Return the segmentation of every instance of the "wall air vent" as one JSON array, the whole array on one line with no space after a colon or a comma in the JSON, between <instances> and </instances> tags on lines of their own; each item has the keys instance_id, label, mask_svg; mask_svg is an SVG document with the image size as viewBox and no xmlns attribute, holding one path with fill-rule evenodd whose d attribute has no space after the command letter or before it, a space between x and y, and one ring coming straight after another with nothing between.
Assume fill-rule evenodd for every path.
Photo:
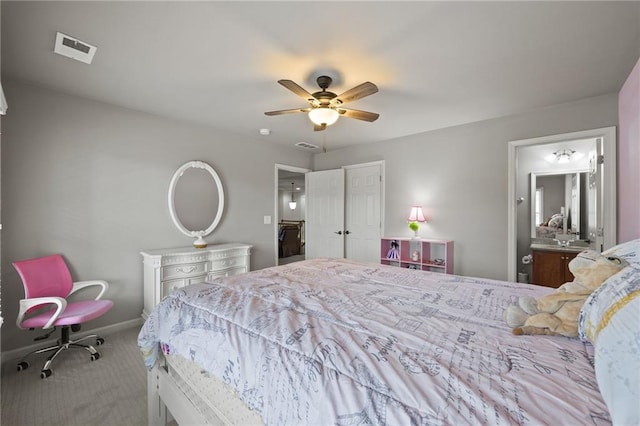
<instances>
[{"instance_id":1,"label":"wall air vent","mask_svg":"<svg viewBox=\"0 0 640 426\"><path fill-rule=\"evenodd\" d=\"M294 145L301 148L310 149L315 149L319 148L318 146L305 142L299 142Z\"/></svg>"},{"instance_id":2,"label":"wall air vent","mask_svg":"<svg viewBox=\"0 0 640 426\"><path fill-rule=\"evenodd\" d=\"M80 61L84 63L91 64L95 53L98 48L73 37L57 32L56 37L54 52L63 56L71 58Z\"/></svg>"}]
</instances>

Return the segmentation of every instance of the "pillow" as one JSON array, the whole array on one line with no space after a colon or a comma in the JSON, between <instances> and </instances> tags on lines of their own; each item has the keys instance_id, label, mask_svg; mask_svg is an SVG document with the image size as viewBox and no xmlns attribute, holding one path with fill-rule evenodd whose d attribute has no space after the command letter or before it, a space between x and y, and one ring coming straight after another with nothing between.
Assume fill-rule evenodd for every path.
<instances>
[{"instance_id":1,"label":"pillow","mask_svg":"<svg viewBox=\"0 0 640 426\"><path fill-rule=\"evenodd\" d=\"M636 297L618 310L606 327L599 333L594 352L594 366L599 390L608 408L612 423L616 425L640 425L640 375L640 338L640 322L638 318L638 312L640 312L640 297Z\"/></svg>"},{"instance_id":2,"label":"pillow","mask_svg":"<svg viewBox=\"0 0 640 426\"><path fill-rule=\"evenodd\" d=\"M606 256L609 255L617 256L626 260L630 263L640 263L640 239L636 239L623 243L619 244L609 249L604 251L602 254Z\"/></svg>"},{"instance_id":3,"label":"pillow","mask_svg":"<svg viewBox=\"0 0 640 426\"><path fill-rule=\"evenodd\" d=\"M580 311L579 320L579 335L583 340L592 342L594 346L594 366L599 390L608 408L613 425L640 425L640 373L640 322L639 318L640 306L640 240L633 240L613 247L601 254L624 258L630 265L611 277L590 295Z\"/></svg>"},{"instance_id":4,"label":"pillow","mask_svg":"<svg viewBox=\"0 0 640 426\"><path fill-rule=\"evenodd\" d=\"M559 214L555 214L557 215L553 215L551 219L549 221L548 226L558 228L562 226L563 224L563 216Z\"/></svg>"},{"instance_id":5,"label":"pillow","mask_svg":"<svg viewBox=\"0 0 640 426\"><path fill-rule=\"evenodd\" d=\"M596 345L599 333L605 328L613 317L632 300L640 297L640 263L632 263L619 272L609 278L587 298L579 313L578 326L578 333L580 338L584 341L588 341Z\"/></svg>"}]
</instances>

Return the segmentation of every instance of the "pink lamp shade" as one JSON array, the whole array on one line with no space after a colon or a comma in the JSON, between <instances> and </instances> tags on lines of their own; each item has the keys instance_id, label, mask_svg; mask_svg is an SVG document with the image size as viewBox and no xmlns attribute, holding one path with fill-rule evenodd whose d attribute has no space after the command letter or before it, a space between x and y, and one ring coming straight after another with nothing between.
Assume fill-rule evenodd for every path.
<instances>
[{"instance_id":1,"label":"pink lamp shade","mask_svg":"<svg viewBox=\"0 0 640 426\"><path fill-rule=\"evenodd\" d=\"M413 222L426 222L427 220L424 215L422 208L422 206L412 206L410 214L408 218L408 221Z\"/></svg>"}]
</instances>

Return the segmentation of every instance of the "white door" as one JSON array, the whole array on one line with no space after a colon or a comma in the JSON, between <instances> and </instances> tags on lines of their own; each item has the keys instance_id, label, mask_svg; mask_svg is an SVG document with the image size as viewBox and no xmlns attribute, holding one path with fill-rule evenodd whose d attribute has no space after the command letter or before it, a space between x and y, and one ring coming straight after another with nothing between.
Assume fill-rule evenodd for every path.
<instances>
[{"instance_id":1,"label":"white door","mask_svg":"<svg viewBox=\"0 0 640 426\"><path fill-rule=\"evenodd\" d=\"M380 164L348 167L346 169L345 236L345 244L346 258L364 262L378 263L380 259L381 215L381 188L382 172Z\"/></svg>"},{"instance_id":2,"label":"white door","mask_svg":"<svg viewBox=\"0 0 640 426\"><path fill-rule=\"evenodd\" d=\"M306 242L306 258L310 259L322 257L343 258L344 254L344 169L338 169L315 172L311 172L306 174L307 227Z\"/></svg>"}]
</instances>

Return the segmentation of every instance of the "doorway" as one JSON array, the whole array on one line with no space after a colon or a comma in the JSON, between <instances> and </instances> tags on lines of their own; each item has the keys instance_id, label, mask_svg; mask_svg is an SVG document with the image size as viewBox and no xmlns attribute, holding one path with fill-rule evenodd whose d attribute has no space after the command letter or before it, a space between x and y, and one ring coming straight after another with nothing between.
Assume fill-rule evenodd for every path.
<instances>
[{"instance_id":1,"label":"doorway","mask_svg":"<svg viewBox=\"0 0 640 426\"><path fill-rule=\"evenodd\" d=\"M529 250L535 230L535 189L532 185L540 175L573 175L586 169L589 182L586 196L591 204L581 219L589 221L586 239L594 250L601 251L616 244L616 127L598 129L509 142L508 152L508 279L515 282L517 272L526 273L523 269L529 268L522 260ZM559 155L564 149L584 154L584 164L571 162L551 163L543 158L550 154ZM570 200L560 204L570 205Z\"/></svg>"},{"instance_id":2,"label":"doorway","mask_svg":"<svg viewBox=\"0 0 640 426\"><path fill-rule=\"evenodd\" d=\"M274 217L275 265L282 265L306 259L306 198L305 175L311 170L287 165L275 164L275 213Z\"/></svg>"}]
</instances>

